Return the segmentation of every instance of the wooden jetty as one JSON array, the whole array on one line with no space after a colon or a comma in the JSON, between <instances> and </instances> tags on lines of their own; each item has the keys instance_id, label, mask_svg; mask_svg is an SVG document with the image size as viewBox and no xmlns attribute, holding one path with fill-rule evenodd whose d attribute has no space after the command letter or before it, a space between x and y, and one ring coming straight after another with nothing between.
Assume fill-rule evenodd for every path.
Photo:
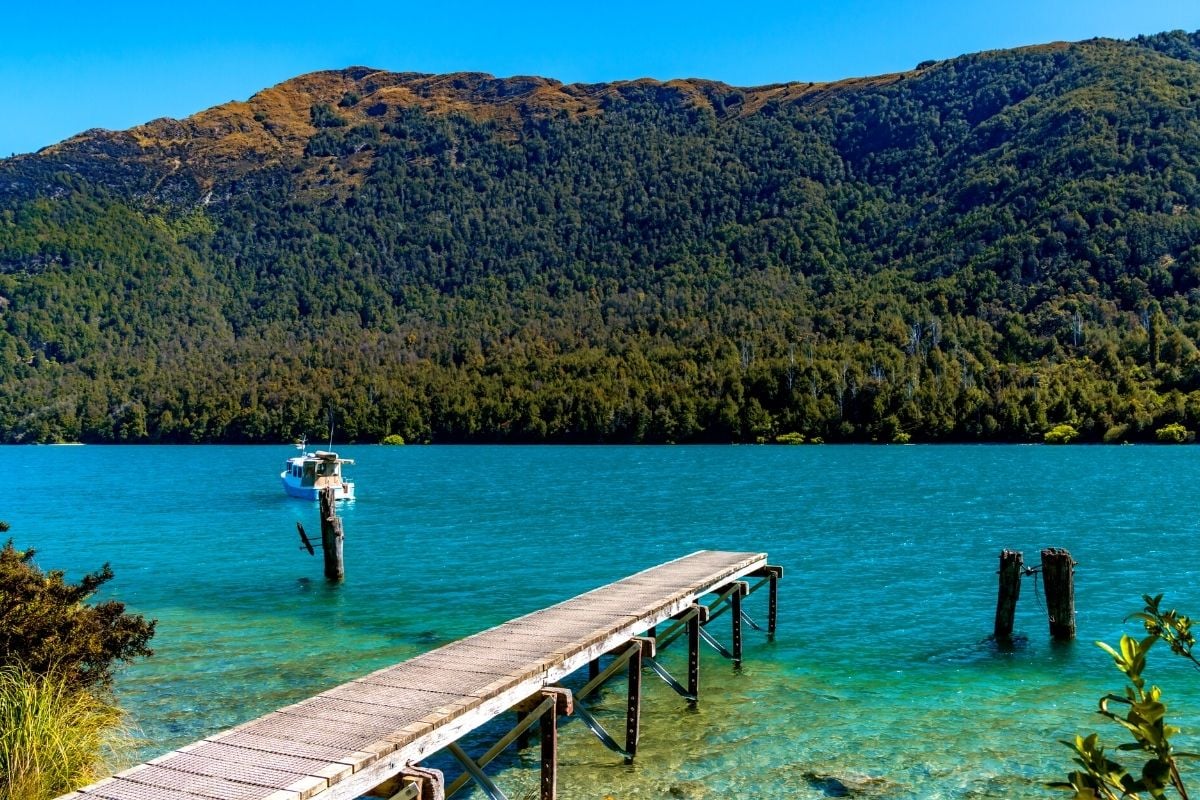
<instances>
[{"instance_id":1,"label":"wooden jetty","mask_svg":"<svg viewBox=\"0 0 1200 800\"><path fill-rule=\"evenodd\" d=\"M580 717L605 745L629 761L637 752L643 670L658 675L693 704L699 697L699 646L703 640L737 663L742 659L742 622L758 628L742 608L742 599L764 585L769 588L767 635L772 638L776 628L777 584L783 573L760 553L698 551L336 687L298 703L184 747L64 796L73 800L351 800L367 793L395 800L442 800L472 780L493 800L506 798L482 769L503 750L538 726L541 742L541 798L556 797L557 716L573 714ZM623 744L618 742L578 701L621 672L628 676L628 701ZM458 743L462 737L508 711L516 711L516 726L481 756L469 757ZM687 675L678 682L657 659L658 651L685 636L688 643ZM445 749L463 766L464 774L447 786L440 771L420 766L424 759ZM726 648L704 625L731 610L731 648ZM589 680L573 693L556 683L586 666Z\"/></svg>"}]
</instances>

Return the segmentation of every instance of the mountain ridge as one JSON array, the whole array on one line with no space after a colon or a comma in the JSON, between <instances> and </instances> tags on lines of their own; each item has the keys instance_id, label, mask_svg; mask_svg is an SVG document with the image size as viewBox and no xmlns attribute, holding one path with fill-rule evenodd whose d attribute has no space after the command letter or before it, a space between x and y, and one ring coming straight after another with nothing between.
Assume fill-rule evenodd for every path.
<instances>
[{"instance_id":1,"label":"mountain ridge","mask_svg":"<svg viewBox=\"0 0 1200 800\"><path fill-rule=\"evenodd\" d=\"M344 409L346 435L371 441L392 432L433 441L758 441L789 432L830 441L1020 441L1038 439L1051 422L1071 422L1089 439L1145 440L1166 423L1200 425L1200 36L1176 32L1128 41L1094 40L963 55L888 76L739 88L707 79L574 84L527 76L393 74L361 66L304 75L181 120L159 119L123 132L86 132L34 154L0 161L0 406L0 437L7 441L264 441L316 430L329 401Z\"/></svg>"}]
</instances>

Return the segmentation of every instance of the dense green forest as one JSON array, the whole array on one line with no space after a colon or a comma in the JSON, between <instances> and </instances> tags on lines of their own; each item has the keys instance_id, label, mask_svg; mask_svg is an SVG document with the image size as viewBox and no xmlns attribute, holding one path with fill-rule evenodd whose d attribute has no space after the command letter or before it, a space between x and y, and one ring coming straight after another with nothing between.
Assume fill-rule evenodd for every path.
<instances>
[{"instance_id":1,"label":"dense green forest","mask_svg":"<svg viewBox=\"0 0 1200 800\"><path fill-rule=\"evenodd\" d=\"M39 153L0 160L0 441L260 442L323 434L328 407L335 407L340 439L376 441L388 434L432 442L754 442L790 433L826 441L1039 441L1047 428L1068 422L1090 441L1149 441L1166 424L1200 427L1200 37L1178 32L1126 41L1098 40L965 56L874 79L742 89L702 80L567 86L543 79L393 74L362 68L305 76L184 121L159 120L128 132L90 131Z\"/></svg>"}]
</instances>

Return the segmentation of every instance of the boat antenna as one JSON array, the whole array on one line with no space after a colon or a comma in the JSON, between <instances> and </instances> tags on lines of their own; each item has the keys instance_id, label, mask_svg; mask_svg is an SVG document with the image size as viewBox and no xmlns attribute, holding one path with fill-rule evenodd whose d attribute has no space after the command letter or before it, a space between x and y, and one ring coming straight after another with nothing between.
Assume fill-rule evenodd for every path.
<instances>
[{"instance_id":1,"label":"boat antenna","mask_svg":"<svg viewBox=\"0 0 1200 800\"><path fill-rule=\"evenodd\" d=\"M332 404L329 408L329 445L328 449L332 451L332 447L334 432L334 427L335 413Z\"/></svg>"}]
</instances>

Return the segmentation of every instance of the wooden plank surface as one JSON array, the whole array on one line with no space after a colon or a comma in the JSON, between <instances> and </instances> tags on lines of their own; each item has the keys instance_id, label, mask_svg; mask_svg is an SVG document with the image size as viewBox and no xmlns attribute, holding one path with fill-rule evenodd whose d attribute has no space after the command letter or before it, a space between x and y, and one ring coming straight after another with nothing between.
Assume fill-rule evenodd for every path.
<instances>
[{"instance_id":1,"label":"wooden plank surface","mask_svg":"<svg viewBox=\"0 0 1200 800\"><path fill-rule=\"evenodd\" d=\"M692 605L699 597L766 565L765 553L701 551L649 569L347 683L84 788L70 798L78 800L348 800L397 774L406 764L427 756L607 651Z\"/></svg>"}]
</instances>

